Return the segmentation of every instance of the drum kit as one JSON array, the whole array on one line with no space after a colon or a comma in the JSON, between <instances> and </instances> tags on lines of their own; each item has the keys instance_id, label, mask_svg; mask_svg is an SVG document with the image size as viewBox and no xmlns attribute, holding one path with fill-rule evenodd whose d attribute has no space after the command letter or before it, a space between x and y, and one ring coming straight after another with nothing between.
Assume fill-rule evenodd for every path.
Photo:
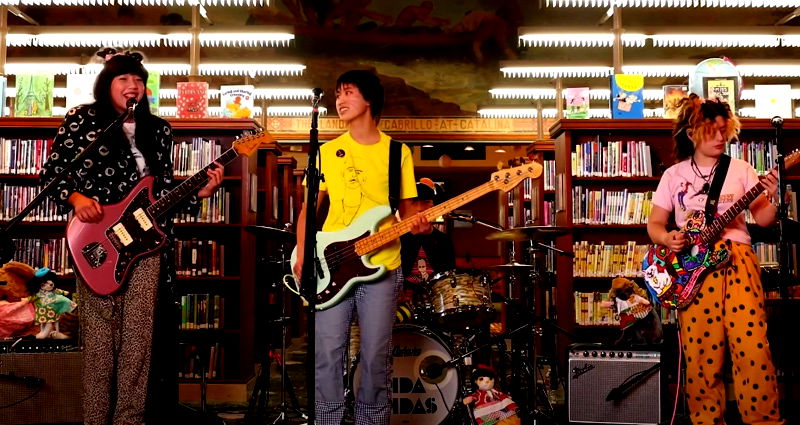
<instances>
[{"instance_id":1,"label":"drum kit","mask_svg":"<svg viewBox=\"0 0 800 425\"><path fill-rule=\"evenodd\" d=\"M497 372L499 388L510 394L519 407L522 423L533 423L537 420L552 423L553 410L542 384L537 384L537 372L534 339L542 335L541 318L534 315L534 298L537 287L552 284L551 273L543 270L544 254L573 255L541 242L566 233L566 228L533 226L505 229L493 223L472 219L478 223L494 229L486 239L508 243L510 262L489 267L485 270L473 269L443 271L430 276L418 289L407 307L411 314L395 325L392 335L392 408L391 425L457 425L475 423L470 409L460 401L474 390L470 375L475 364L490 364ZM359 331L354 319L350 332L349 353L345 361L347 387L345 391L350 407L359 384ZM530 264L517 262L513 242L522 242ZM498 307L506 314L506 332L496 321L499 315ZM505 291L493 290L502 280L507 284ZM283 237L287 230L275 229L277 236ZM260 226L262 232L271 228Z\"/></svg>"}]
</instances>

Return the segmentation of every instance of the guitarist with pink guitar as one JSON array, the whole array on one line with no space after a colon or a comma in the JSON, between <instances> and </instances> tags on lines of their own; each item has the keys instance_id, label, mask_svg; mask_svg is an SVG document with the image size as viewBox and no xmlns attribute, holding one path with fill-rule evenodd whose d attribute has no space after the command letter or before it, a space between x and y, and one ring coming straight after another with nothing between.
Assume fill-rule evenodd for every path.
<instances>
[{"instance_id":1,"label":"guitarist with pink guitar","mask_svg":"<svg viewBox=\"0 0 800 425\"><path fill-rule=\"evenodd\" d=\"M91 141L98 137L98 132L128 110L132 115L120 129L102 139L98 149L88 155L81 165L59 182L51 198L65 210L74 209L74 217L67 230L70 247L108 221L113 221L120 204L133 193L144 193L144 199L166 197L171 191L173 174L172 153L172 129L166 121L150 113L145 90L148 73L142 65L142 55L135 52L118 53L111 48L97 53L105 63L94 84L95 103L71 108L57 131L51 154L43 166L42 180L49 181L73 159ZM172 310L164 307L164 322L156 328L157 305L169 304L169 282L174 276L174 261L171 246L151 251L129 263L127 278L120 286L109 281L113 278L92 279L92 267L81 270L83 255L92 249L98 265L113 257L110 246L100 252L101 242L90 245L81 245L72 255L80 274L78 281L79 305L83 343L83 389L84 423L94 425L144 423L151 368L151 356L156 358L167 380L173 379L174 370L164 366L174 358L174 351L166 349L166 336L163 355L151 354L160 344L154 344L154 330L175 329ZM219 187L223 174L223 166L217 166L201 176L200 192L188 197L190 205L197 204L197 197L210 197ZM172 235L169 215L144 215L137 215L139 223L151 222L150 228L160 228L158 236ZM93 288L103 288L110 283L114 289L99 293ZM135 233L129 242L132 247L139 242ZM120 222L112 227L122 231ZM154 383L152 388L165 387Z\"/></svg>"},{"instance_id":2,"label":"guitarist with pink guitar","mask_svg":"<svg viewBox=\"0 0 800 425\"><path fill-rule=\"evenodd\" d=\"M643 266L648 289L663 305L679 309L680 341L686 361L686 397L693 425L710 425L722 423L727 401L723 379L726 351L732 360L735 398L744 422L752 424L783 424L778 407L777 383L767 338L763 288L760 279L760 270L742 210L747 207L758 225L768 227L774 224L777 210L774 201L777 185L776 169L759 179L753 167L744 161L724 156L725 144L736 137L741 125L726 103L704 101L693 94L682 103L673 133L677 163L665 171L653 198L653 205L647 228L654 245L647 254ZM711 221L706 218L706 204L712 204ZM681 230L667 230L670 224L676 224ZM797 158L787 158L787 169L793 161ZM672 212L677 223L669 223ZM718 197L714 203L715 185Z\"/></svg>"}]
</instances>

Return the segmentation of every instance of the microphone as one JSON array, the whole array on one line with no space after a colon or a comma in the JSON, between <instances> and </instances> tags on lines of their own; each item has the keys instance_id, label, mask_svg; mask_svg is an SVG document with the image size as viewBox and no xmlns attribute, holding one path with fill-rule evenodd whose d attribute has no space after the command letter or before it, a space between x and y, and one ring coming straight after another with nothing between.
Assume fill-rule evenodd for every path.
<instances>
[{"instance_id":1,"label":"microphone","mask_svg":"<svg viewBox=\"0 0 800 425\"><path fill-rule=\"evenodd\" d=\"M324 95L324 93L323 89L319 88L315 88L311 91L313 92L312 102L312 106L315 107L317 106L321 99Z\"/></svg>"},{"instance_id":2,"label":"microphone","mask_svg":"<svg viewBox=\"0 0 800 425\"><path fill-rule=\"evenodd\" d=\"M772 126L777 128L781 128L783 124L783 118L780 116L776 116L771 119L771 124Z\"/></svg>"},{"instance_id":3,"label":"microphone","mask_svg":"<svg viewBox=\"0 0 800 425\"><path fill-rule=\"evenodd\" d=\"M135 97L131 97L126 100L126 107L128 111L128 113L133 114L134 111L138 104L137 100Z\"/></svg>"}]
</instances>

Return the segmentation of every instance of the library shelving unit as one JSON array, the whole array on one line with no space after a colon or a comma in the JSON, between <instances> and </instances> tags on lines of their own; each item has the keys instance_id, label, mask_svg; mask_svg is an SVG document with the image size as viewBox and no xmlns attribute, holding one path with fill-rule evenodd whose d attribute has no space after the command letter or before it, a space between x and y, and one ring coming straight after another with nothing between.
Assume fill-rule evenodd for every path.
<instances>
[{"instance_id":1,"label":"library shelving unit","mask_svg":"<svg viewBox=\"0 0 800 425\"><path fill-rule=\"evenodd\" d=\"M251 207L251 177L256 171L256 158L241 157L226 165L224 179L220 191L229 194L219 198L218 208L221 215L206 221L176 220L175 231L177 241L183 241L183 254L176 253L177 261L185 261L177 278L176 289L190 312L182 312L178 335L179 377L182 398L199 391L199 362L203 363L203 369L215 371L209 378L209 398L213 398L215 388L238 399L246 399L246 384L254 374L254 349L255 239L244 227L256 223L255 209ZM218 143L223 151L231 146L232 141L241 136L257 133L260 129L255 121L246 119L170 119L176 145L183 142L187 144ZM5 143L15 140L52 140L62 119L55 118L0 118L0 140ZM23 222L10 235L16 239L63 239L67 217L59 217L56 221L41 215L36 220ZM38 194L38 173L42 155L30 158L21 150L17 150L16 159L30 160L33 168L15 170L0 175L0 184L5 184L4 193L11 187L24 186ZM27 203L23 202L11 207L6 213L12 216ZM279 156L279 151L267 147L268 156ZM57 270L70 273L68 265L64 264ZM187 178L176 173L177 182ZM18 250L17 258L25 253ZM31 264L36 267L48 264Z\"/></svg>"}]
</instances>

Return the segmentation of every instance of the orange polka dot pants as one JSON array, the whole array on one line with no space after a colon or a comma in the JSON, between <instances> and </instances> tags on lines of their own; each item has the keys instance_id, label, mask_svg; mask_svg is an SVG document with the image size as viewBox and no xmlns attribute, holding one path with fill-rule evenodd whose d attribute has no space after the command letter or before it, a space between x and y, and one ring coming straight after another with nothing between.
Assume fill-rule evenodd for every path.
<instances>
[{"instance_id":1,"label":"orange polka dot pants","mask_svg":"<svg viewBox=\"0 0 800 425\"><path fill-rule=\"evenodd\" d=\"M731 242L731 259L727 266L714 271L708 275L696 297L688 307L679 311L680 332L686 363L686 395L693 425L722 425L726 399L723 372L726 350L730 350L736 401L744 422L751 425L784 424L779 415L777 385L767 337L766 313L757 257L749 245Z\"/></svg>"}]
</instances>

